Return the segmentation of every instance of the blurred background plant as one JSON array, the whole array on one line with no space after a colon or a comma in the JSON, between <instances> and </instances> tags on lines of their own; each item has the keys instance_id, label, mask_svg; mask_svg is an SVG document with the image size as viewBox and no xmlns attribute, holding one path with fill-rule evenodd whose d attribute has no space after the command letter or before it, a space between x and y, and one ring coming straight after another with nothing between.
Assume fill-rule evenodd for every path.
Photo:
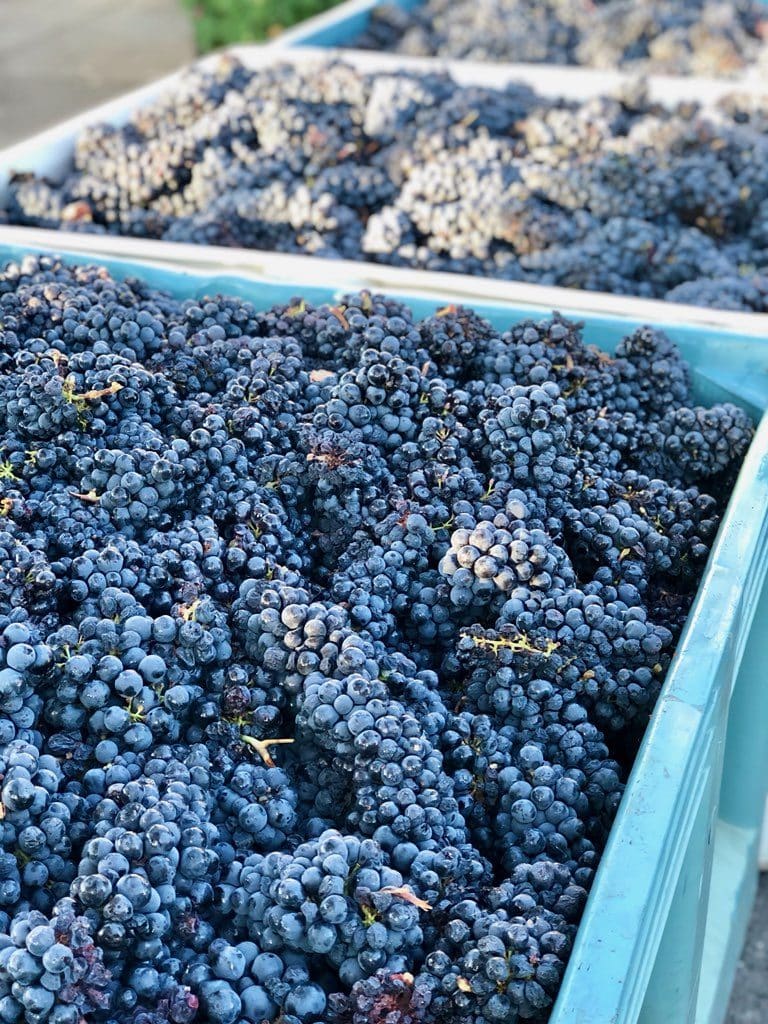
<instances>
[{"instance_id":1,"label":"blurred background plant","mask_svg":"<svg viewBox=\"0 0 768 1024\"><path fill-rule=\"evenodd\" d=\"M191 12L194 20L197 48L201 53L229 44L270 39L295 23L319 13L335 5L338 0L182 0Z\"/></svg>"}]
</instances>

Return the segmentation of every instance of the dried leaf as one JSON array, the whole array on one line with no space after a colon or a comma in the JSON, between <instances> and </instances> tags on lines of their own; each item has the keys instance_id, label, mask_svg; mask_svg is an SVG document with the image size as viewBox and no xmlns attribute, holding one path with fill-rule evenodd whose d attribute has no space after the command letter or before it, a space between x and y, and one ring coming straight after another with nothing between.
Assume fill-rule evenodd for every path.
<instances>
[{"instance_id":1,"label":"dried leaf","mask_svg":"<svg viewBox=\"0 0 768 1024\"><path fill-rule=\"evenodd\" d=\"M86 493L70 491L70 496L75 497L87 502L94 503L94 504L100 502L100 497L94 489L93 489Z\"/></svg>"},{"instance_id":2,"label":"dried leaf","mask_svg":"<svg viewBox=\"0 0 768 1024\"><path fill-rule=\"evenodd\" d=\"M337 318L344 328L348 330L350 325L345 315L346 307L338 306L330 307L330 312Z\"/></svg>"},{"instance_id":3,"label":"dried leaf","mask_svg":"<svg viewBox=\"0 0 768 1024\"><path fill-rule=\"evenodd\" d=\"M381 892L393 895L401 898L412 905L423 911L428 911L432 909L431 905L418 897L408 889L403 887L397 887L389 886L381 889Z\"/></svg>"},{"instance_id":4,"label":"dried leaf","mask_svg":"<svg viewBox=\"0 0 768 1024\"><path fill-rule=\"evenodd\" d=\"M275 745L295 743L292 738L258 740L252 736L242 735L241 741L255 750L259 755L268 767L276 767L275 763L269 752L268 747Z\"/></svg>"},{"instance_id":5,"label":"dried leaf","mask_svg":"<svg viewBox=\"0 0 768 1024\"><path fill-rule=\"evenodd\" d=\"M101 398L116 394L125 386L117 382L114 382L106 388L90 390L83 393L75 394L71 396L73 400L97 400Z\"/></svg>"},{"instance_id":6,"label":"dried leaf","mask_svg":"<svg viewBox=\"0 0 768 1024\"><path fill-rule=\"evenodd\" d=\"M316 383L322 382L334 377L336 375L332 371L324 369L315 369L310 371L309 378L311 382Z\"/></svg>"}]
</instances>

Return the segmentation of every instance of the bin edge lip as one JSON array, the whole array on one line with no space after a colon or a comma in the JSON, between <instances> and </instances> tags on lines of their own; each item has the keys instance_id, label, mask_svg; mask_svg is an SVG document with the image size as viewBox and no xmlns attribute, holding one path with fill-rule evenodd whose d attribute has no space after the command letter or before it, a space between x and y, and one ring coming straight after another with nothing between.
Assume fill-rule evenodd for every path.
<instances>
[{"instance_id":1,"label":"bin edge lip","mask_svg":"<svg viewBox=\"0 0 768 1024\"><path fill-rule=\"evenodd\" d=\"M157 240L148 241L127 236L92 234L0 224L0 245L74 255L91 260L139 260L154 267L183 268L225 281L229 277L281 283L301 278L311 283L314 279L322 283L330 273L338 279L340 292L358 289L393 290L406 297L418 298L425 295L488 306L512 305L530 308L531 312L557 310L573 318L588 316L608 320L622 319L639 323L737 335L768 344L768 313L754 313L688 305L661 300L553 286L441 272L393 267L370 262L341 260L272 251L198 245Z\"/></svg>"}]
</instances>

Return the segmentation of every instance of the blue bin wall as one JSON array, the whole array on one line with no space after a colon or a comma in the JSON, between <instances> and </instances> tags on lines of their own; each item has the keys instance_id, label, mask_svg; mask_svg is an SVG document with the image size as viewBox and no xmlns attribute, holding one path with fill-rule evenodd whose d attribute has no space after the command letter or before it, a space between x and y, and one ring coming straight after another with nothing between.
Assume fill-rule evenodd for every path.
<instances>
[{"instance_id":1,"label":"blue bin wall","mask_svg":"<svg viewBox=\"0 0 768 1024\"><path fill-rule=\"evenodd\" d=\"M314 29L311 23L303 36L301 25L292 30L289 40L291 45L309 45L323 47L341 47L353 45L355 39L367 28L373 8L382 6L382 0L373 0L362 10L349 10L350 5L346 3L339 4L338 10L333 10L325 17L330 19L330 23ZM386 0L387 6L393 6L409 11L419 6L424 0ZM278 38L278 43L282 41Z\"/></svg>"}]
</instances>

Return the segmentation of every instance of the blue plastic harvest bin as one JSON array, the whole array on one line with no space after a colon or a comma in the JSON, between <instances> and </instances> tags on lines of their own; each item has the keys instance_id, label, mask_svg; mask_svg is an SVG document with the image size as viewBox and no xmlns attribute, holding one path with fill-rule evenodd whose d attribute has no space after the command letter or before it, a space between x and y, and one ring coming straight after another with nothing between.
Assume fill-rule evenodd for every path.
<instances>
[{"instance_id":1,"label":"blue plastic harvest bin","mask_svg":"<svg viewBox=\"0 0 768 1024\"><path fill-rule=\"evenodd\" d=\"M367 29L374 9L381 6L396 7L408 12L422 4L425 0L346 0L324 13L309 19L277 37L277 45L329 47L353 47L357 37Z\"/></svg>"},{"instance_id":2,"label":"blue plastic harvest bin","mask_svg":"<svg viewBox=\"0 0 768 1024\"><path fill-rule=\"evenodd\" d=\"M352 47L356 38L367 29L373 9L384 5L399 8L405 11L410 11L422 4L425 0L346 0L324 13L299 24L287 32L277 37L278 45L314 46L323 47Z\"/></svg>"},{"instance_id":3,"label":"blue plastic harvest bin","mask_svg":"<svg viewBox=\"0 0 768 1024\"><path fill-rule=\"evenodd\" d=\"M759 426L730 501L698 595L639 754L594 885L551 1024L711 1024L722 1022L756 886L758 842L768 773L768 752L763 723L768 720L768 688L763 677L768 655L768 413L768 339L705 328L660 323L693 366L694 390L701 401L731 400L750 411ZM196 298L215 293L239 295L263 308L302 295L314 302L333 300L339 295L333 285L312 287L243 276L209 276L133 262L68 254L67 262L99 262L118 277L137 276L178 296ZM609 350L639 323L635 320L593 315L585 319L587 339ZM531 316L531 310L502 303L477 303L474 308L500 327ZM403 297L419 316L431 312L446 299L426 294ZM0 261L18 259L29 250L0 245ZM333 281L333 264L328 264L328 282Z\"/></svg>"}]
</instances>

